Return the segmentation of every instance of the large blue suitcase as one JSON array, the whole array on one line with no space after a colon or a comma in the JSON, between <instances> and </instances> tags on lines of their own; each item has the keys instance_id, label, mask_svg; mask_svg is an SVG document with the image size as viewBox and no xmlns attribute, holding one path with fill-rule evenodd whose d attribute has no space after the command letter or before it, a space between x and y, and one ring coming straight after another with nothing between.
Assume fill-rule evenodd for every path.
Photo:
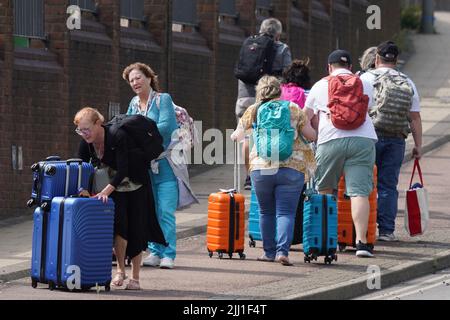
<instances>
[{"instance_id":1,"label":"large blue suitcase","mask_svg":"<svg viewBox=\"0 0 450 320\"><path fill-rule=\"evenodd\" d=\"M324 256L324 262L330 264L333 260L337 261L337 257L336 253L338 244L337 243L338 234L337 233L337 212L336 197L333 195L320 195L315 193L311 193L305 198L303 216L303 248L305 257L304 258L305 262L309 262L312 260L316 260L320 256Z\"/></svg>"},{"instance_id":2,"label":"large blue suitcase","mask_svg":"<svg viewBox=\"0 0 450 320\"><path fill-rule=\"evenodd\" d=\"M27 204L30 207L37 205L46 210L50 209L50 203L54 197L61 196L68 196L77 194L80 187L86 190L89 190L94 169L91 163L82 162L80 159L72 159L65 161L61 161L59 157L49 157L45 160L34 164L31 167L33 174L33 181L31 197ZM78 177L81 173L81 182L77 184ZM66 179L69 179L70 183L66 185Z\"/></svg>"},{"instance_id":3,"label":"large blue suitcase","mask_svg":"<svg viewBox=\"0 0 450 320\"><path fill-rule=\"evenodd\" d=\"M32 286L35 288L38 282L43 283L48 283L45 276L45 264L49 245L47 240L48 238L48 228L49 212L46 211L39 207L37 207L34 212L33 218L34 222L33 226L32 249L31 272Z\"/></svg>"},{"instance_id":4,"label":"large blue suitcase","mask_svg":"<svg viewBox=\"0 0 450 320\"><path fill-rule=\"evenodd\" d=\"M104 286L106 291L110 291L111 273L111 250L113 243L114 204L111 198L106 204L95 198L71 198L57 197L52 200L48 223L47 256L45 266L45 277L51 290L57 287L73 289L88 289L95 286ZM80 276L79 287L75 288L71 284L74 278L73 274L74 270L78 271Z\"/></svg>"}]
</instances>

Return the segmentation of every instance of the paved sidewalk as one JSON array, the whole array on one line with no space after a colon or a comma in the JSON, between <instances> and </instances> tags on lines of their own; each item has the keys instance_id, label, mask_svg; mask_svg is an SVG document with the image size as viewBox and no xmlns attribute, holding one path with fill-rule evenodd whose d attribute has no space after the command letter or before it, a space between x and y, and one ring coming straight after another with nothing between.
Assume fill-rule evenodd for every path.
<instances>
[{"instance_id":1,"label":"paved sidewalk","mask_svg":"<svg viewBox=\"0 0 450 320\"><path fill-rule=\"evenodd\" d=\"M415 51L402 70L405 73L414 81L418 89L421 99L423 131L423 142L424 152L429 151L443 143L450 141L450 67L448 61L448 52L450 52L450 12L436 12L436 29L439 34L433 35L428 35L418 34L414 36L413 43ZM414 146L412 136L408 139L405 161L410 159L413 146Z\"/></svg>"},{"instance_id":2,"label":"paved sidewalk","mask_svg":"<svg viewBox=\"0 0 450 320\"><path fill-rule=\"evenodd\" d=\"M450 213L448 209L447 192L450 188L450 172L442 170L450 159L450 143L429 153L422 161L425 183L430 195L431 218L429 228L424 236L412 238L406 235L403 226L404 192L409 182L412 163L408 163L402 170L400 186L400 212L397 222L397 233L402 242L389 244L377 243L375 249L376 257L371 259L356 258L353 250L338 254L338 261L326 266L322 260L308 264L304 263L301 245L294 246L289 256L295 266L285 267L278 263L268 263L255 261L262 252L261 243L257 242L257 248L245 248L246 260L232 259L225 258L221 260L215 255L211 260L206 251L204 234L194 236L179 240L176 268L172 270L144 268L141 275L142 291L134 292L114 288L110 293L92 291L88 293L72 293L61 291L49 291L45 285L39 285L38 289L31 289L29 277L11 281L0 286L0 299L21 299L108 300L163 299L168 300L265 299L349 299L368 293L367 281L369 277L368 266L377 266L381 272L381 289L405 280L427 274L450 265ZM14 239L20 241L20 234L25 236L27 232L17 229Z\"/></svg>"},{"instance_id":3,"label":"paved sidewalk","mask_svg":"<svg viewBox=\"0 0 450 320\"><path fill-rule=\"evenodd\" d=\"M422 115L424 126L424 150L429 152L422 161L425 183L430 195L431 219L429 229L423 237L409 238L405 233L403 227L404 192L409 182L412 163L405 163L401 173L399 209L397 228L401 242L387 245L377 244L375 259L357 259L352 251L339 254L339 260L328 267L321 263L304 264L301 246L294 246L291 258L295 265L291 267L284 267L278 264L257 262L256 258L262 253L260 242L255 249L246 247L247 260L243 261L235 259L208 259L205 246L205 236L207 216L207 196L221 188L232 188L232 166L226 165L199 174L191 178L192 185L201 203L177 214L178 253L175 270L165 270L145 268L142 275L142 286L149 289L138 292L129 292L114 289L111 294L99 295L100 299L347 299L367 293L368 266L375 265L381 269L382 288L399 282L450 266L450 215L447 190L450 190L450 173L448 169L450 154L450 125L450 65L447 60L450 49L450 13L436 13L438 35L418 35L414 37L415 53L403 70L415 81L422 97ZM9 299L8 288L16 288L24 299L36 298L36 291L30 290L28 277L31 253L32 215L30 210L29 216L12 220L0 221L0 299ZM92 299L92 294L75 294L39 290L39 299ZM405 162L410 159L411 140L409 140ZM244 192L248 198L250 192Z\"/></svg>"}]
</instances>

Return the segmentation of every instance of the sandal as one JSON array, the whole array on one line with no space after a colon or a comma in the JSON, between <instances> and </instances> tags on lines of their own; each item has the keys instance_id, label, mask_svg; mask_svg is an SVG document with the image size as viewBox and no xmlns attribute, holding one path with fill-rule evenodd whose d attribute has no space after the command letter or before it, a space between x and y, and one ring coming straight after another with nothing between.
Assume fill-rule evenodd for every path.
<instances>
[{"instance_id":1,"label":"sandal","mask_svg":"<svg viewBox=\"0 0 450 320\"><path fill-rule=\"evenodd\" d=\"M128 283L125 288L125 290L141 290L140 284L139 281L140 280L130 279Z\"/></svg>"},{"instance_id":2,"label":"sandal","mask_svg":"<svg viewBox=\"0 0 450 320\"><path fill-rule=\"evenodd\" d=\"M125 279L127 279L127 274L126 276L125 272L117 272L111 282L111 285L119 287L123 285Z\"/></svg>"}]
</instances>

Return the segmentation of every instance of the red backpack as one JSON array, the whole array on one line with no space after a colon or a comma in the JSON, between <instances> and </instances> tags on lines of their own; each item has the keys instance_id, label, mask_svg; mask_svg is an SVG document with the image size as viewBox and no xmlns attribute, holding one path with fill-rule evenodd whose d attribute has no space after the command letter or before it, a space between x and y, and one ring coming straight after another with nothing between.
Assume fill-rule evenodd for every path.
<instances>
[{"instance_id":1,"label":"red backpack","mask_svg":"<svg viewBox=\"0 0 450 320\"><path fill-rule=\"evenodd\" d=\"M353 130L358 128L365 122L368 110L369 97L363 93L363 84L360 78L352 74L342 74L337 76L331 76L327 77L328 83L329 101L328 105L331 115L331 120L333 124L337 129L346 130Z\"/></svg>"}]
</instances>

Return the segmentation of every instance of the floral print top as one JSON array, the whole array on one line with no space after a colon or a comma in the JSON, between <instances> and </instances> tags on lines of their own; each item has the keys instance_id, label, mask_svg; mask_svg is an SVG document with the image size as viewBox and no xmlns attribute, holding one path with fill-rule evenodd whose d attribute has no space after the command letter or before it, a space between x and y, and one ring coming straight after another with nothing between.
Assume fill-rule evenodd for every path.
<instances>
[{"instance_id":1,"label":"floral print top","mask_svg":"<svg viewBox=\"0 0 450 320\"><path fill-rule=\"evenodd\" d=\"M316 163L313 150L301 133L307 119L305 112L298 107L295 103L290 103L291 121L291 127L296 129L294 137L294 142L292 155L286 161L277 162L261 158L257 154L255 143L251 143L252 148L249 157L250 171L263 169L290 168L294 169L305 174L305 180L309 180L316 168ZM254 122L252 118L253 112L259 105L258 103L249 107L241 118L237 128L233 135L237 137L237 140L241 140L253 127Z\"/></svg>"}]
</instances>

